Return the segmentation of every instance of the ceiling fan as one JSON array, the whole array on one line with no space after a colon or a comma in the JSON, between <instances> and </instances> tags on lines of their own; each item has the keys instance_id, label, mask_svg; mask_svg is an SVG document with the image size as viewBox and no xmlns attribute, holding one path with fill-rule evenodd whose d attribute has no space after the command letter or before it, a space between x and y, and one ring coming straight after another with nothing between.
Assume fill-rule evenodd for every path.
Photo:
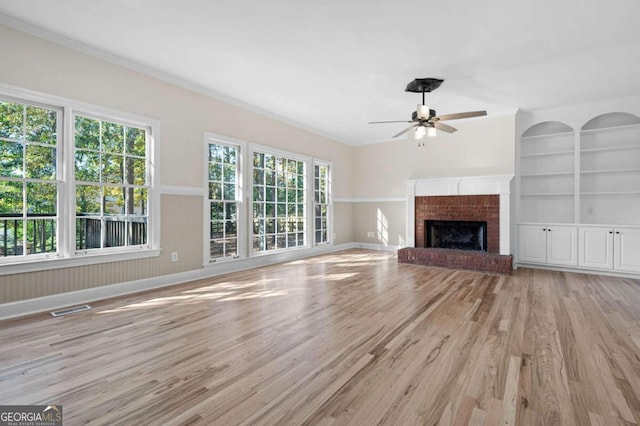
<instances>
[{"instance_id":1,"label":"ceiling fan","mask_svg":"<svg viewBox=\"0 0 640 426\"><path fill-rule=\"evenodd\" d=\"M457 129L441 122L444 121L483 116L487 115L486 111L476 111L448 114L437 116L435 110L429 108L425 103L425 93L430 92L438 88L444 80L432 78L419 78L410 82L404 90L408 92L422 93L422 104L417 105L417 109L413 112L411 121L387 121L369 122L369 124L398 123L413 123L412 125L393 136L393 138L400 136L412 130L415 130L414 138L419 140L424 138L424 136L431 137L436 136L438 130L453 134Z\"/></svg>"}]
</instances>

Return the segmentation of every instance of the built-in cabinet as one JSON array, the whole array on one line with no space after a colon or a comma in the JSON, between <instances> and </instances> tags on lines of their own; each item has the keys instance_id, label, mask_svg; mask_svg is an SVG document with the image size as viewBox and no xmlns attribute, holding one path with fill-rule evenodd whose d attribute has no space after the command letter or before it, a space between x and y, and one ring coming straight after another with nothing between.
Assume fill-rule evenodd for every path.
<instances>
[{"instance_id":1,"label":"built-in cabinet","mask_svg":"<svg viewBox=\"0 0 640 426\"><path fill-rule=\"evenodd\" d=\"M583 267L634 273L640 273L640 228L622 227L579 227L580 245L580 252L579 265Z\"/></svg>"},{"instance_id":2,"label":"built-in cabinet","mask_svg":"<svg viewBox=\"0 0 640 426\"><path fill-rule=\"evenodd\" d=\"M516 162L516 205L518 236L516 264L556 265L576 268L629 273L640 273L640 117L627 113L611 113L597 116L578 129L557 121L545 121L530 127L521 135Z\"/></svg>"},{"instance_id":3,"label":"built-in cabinet","mask_svg":"<svg viewBox=\"0 0 640 426\"><path fill-rule=\"evenodd\" d=\"M532 225L519 225L520 234L519 245L519 261L542 264L573 266L578 265L577 232L577 227L554 225L546 225L532 224Z\"/></svg>"}]
</instances>

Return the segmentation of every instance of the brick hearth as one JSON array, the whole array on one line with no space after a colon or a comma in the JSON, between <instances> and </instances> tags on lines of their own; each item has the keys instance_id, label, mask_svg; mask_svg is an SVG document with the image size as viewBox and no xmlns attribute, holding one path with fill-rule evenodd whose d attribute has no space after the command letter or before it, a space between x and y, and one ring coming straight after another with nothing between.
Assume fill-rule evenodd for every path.
<instances>
[{"instance_id":1,"label":"brick hearth","mask_svg":"<svg viewBox=\"0 0 640 426\"><path fill-rule=\"evenodd\" d=\"M433 248L415 248L407 247L398 250L398 262L418 265L444 267L447 268L471 270L492 273L509 275L512 270L512 256L473 251Z\"/></svg>"}]
</instances>

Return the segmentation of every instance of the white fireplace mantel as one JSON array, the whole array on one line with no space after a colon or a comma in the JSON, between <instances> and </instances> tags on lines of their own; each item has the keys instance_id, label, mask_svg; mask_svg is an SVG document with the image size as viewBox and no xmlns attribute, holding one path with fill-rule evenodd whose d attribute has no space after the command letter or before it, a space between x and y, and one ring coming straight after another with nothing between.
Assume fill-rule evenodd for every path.
<instances>
[{"instance_id":1,"label":"white fireplace mantel","mask_svg":"<svg viewBox=\"0 0 640 426\"><path fill-rule=\"evenodd\" d=\"M407 247L415 247L415 197L420 196L472 195L499 195L500 203L500 255L510 255L510 185L513 175L497 175L495 176L461 177L413 180L405 181L406 187L407 224L406 233Z\"/></svg>"}]
</instances>

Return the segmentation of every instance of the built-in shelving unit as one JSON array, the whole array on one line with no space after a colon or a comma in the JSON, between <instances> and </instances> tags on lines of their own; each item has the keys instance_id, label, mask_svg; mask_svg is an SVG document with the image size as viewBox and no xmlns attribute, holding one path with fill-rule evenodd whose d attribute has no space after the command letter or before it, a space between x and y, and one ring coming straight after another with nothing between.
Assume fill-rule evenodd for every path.
<instances>
[{"instance_id":1,"label":"built-in shelving unit","mask_svg":"<svg viewBox=\"0 0 640 426\"><path fill-rule=\"evenodd\" d=\"M638 224L640 215L640 118L634 115L623 113L612 113L599 116L587 122L580 131L580 223L616 225L625 225Z\"/></svg>"},{"instance_id":2,"label":"built-in shelving unit","mask_svg":"<svg viewBox=\"0 0 640 426\"><path fill-rule=\"evenodd\" d=\"M635 274L640 273L640 117L626 113L606 113L590 119L579 130L559 121L546 121L531 126L522 135L518 148L516 187L518 234L518 255L515 263L551 265Z\"/></svg>"},{"instance_id":3,"label":"built-in shelving unit","mask_svg":"<svg viewBox=\"0 0 640 426\"><path fill-rule=\"evenodd\" d=\"M523 134L520 147L520 171L519 175L521 192L520 205L521 209L520 222L535 222L539 221L556 223L573 222L574 218L574 199L575 195L574 184L575 169L574 164L575 148L574 144L575 138L573 129L566 124L555 122L547 122L532 127Z\"/></svg>"}]
</instances>

